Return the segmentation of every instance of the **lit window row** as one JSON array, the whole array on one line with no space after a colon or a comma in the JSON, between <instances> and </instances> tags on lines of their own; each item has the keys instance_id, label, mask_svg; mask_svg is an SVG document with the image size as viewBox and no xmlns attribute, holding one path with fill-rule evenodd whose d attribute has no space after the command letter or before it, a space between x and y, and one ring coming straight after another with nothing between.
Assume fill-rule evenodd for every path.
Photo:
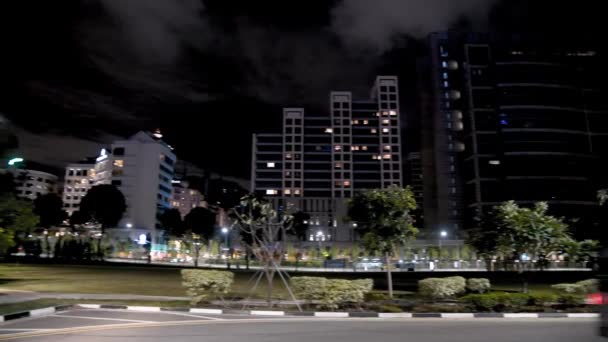
<instances>
[{"instance_id":1,"label":"lit window row","mask_svg":"<svg viewBox=\"0 0 608 342\"><path fill-rule=\"evenodd\" d=\"M392 159L392 155L390 154L385 154L381 155L373 155L372 158L374 160L381 160L383 159L388 160Z\"/></svg>"},{"instance_id":2,"label":"lit window row","mask_svg":"<svg viewBox=\"0 0 608 342\"><path fill-rule=\"evenodd\" d=\"M295 195L300 195L301 193L301 189L293 189L293 192L292 189L284 189L284 194L287 195L291 195L293 193Z\"/></svg>"},{"instance_id":3,"label":"lit window row","mask_svg":"<svg viewBox=\"0 0 608 342\"><path fill-rule=\"evenodd\" d=\"M349 187L351 186L351 181L349 180L345 180L343 181L336 181L335 184L336 187L342 187L340 186Z\"/></svg>"},{"instance_id":4,"label":"lit window row","mask_svg":"<svg viewBox=\"0 0 608 342\"><path fill-rule=\"evenodd\" d=\"M369 124L369 120L352 120L352 124L360 124L367 125Z\"/></svg>"},{"instance_id":5,"label":"lit window row","mask_svg":"<svg viewBox=\"0 0 608 342\"><path fill-rule=\"evenodd\" d=\"M368 146L360 146L354 145L356 146L352 146L352 150L355 151L360 151L358 150L366 151L368 150Z\"/></svg>"}]
</instances>

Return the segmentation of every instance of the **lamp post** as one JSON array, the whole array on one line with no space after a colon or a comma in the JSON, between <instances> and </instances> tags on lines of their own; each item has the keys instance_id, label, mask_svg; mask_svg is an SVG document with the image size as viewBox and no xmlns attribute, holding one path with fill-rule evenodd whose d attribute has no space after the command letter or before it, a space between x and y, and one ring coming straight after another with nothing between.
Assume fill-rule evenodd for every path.
<instances>
[{"instance_id":1,"label":"lamp post","mask_svg":"<svg viewBox=\"0 0 608 342\"><path fill-rule=\"evenodd\" d=\"M447 231L443 230L441 230L439 234L438 244L439 248L439 260L441 260L442 254L442 240L448 236L448 235Z\"/></svg>"},{"instance_id":2,"label":"lamp post","mask_svg":"<svg viewBox=\"0 0 608 342\"><path fill-rule=\"evenodd\" d=\"M316 234L316 239L318 243L318 257L321 261L321 251L322 245L321 240L322 242L323 233L320 229Z\"/></svg>"},{"instance_id":3,"label":"lamp post","mask_svg":"<svg viewBox=\"0 0 608 342\"><path fill-rule=\"evenodd\" d=\"M227 268L230 269L230 263L229 258L231 257L231 253L230 253L228 240L229 234L229 229L226 227L222 227L221 230L221 232L224 236L224 248L227 249L227 253L228 255L226 257Z\"/></svg>"}]
</instances>

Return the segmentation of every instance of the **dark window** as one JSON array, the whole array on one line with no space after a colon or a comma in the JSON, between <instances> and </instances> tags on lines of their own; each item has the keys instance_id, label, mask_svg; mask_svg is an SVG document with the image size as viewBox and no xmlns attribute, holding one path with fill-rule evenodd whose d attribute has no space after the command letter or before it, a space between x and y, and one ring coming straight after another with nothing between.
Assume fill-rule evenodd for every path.
<instances>
[{"instance_id":1,"label":"dark window","mask_svg":"<svg viewBox=\"0 0 608 342\"><path fill-rule=\"evenodd\" d=\"M68 176L73 176L74 175L74 171L73 170L69 170L68 172Z\"/></svg>"},{"instance_id":2,"label":"dark window","mask_svg":"<svg viewBox=\"0 0 608 342\"><path fill-rule=\"evenodd\" d=\"M338 109L336 108L340 108L340 102L333 102L333 108Z\"/></svg>"},{"instance_id":3,"label":"dark window","mask_svg":"<svg viewBox=\"0 0 608 342\"><path fill-rule=\"evenodd\" d=\"M87 176L88 174L88 170L83 170L82 173L83 176Z\"/></svg>"},{"instance_id":4,"label":"dark window","mask_svg":"<svg viewBox=\"0 0 608 342\"><path fill-rule=\"evenodd\" d=\"M387 91L387 87L385 86L380 86L380 91L382 92L386 92Z\"/></svg>"},{"instance_id":5,"label":"dark window","mask_svg":"<svg viewBox=\"0 0 608 342\"><path fill-rule=\"evenodd\" d=\"M300 143L302 141L302 137L300 136L295 136L295 141L296 143Z\"/></svg>"},{"instance_id":6,"label":"dark window","mask_svg":"<svg viewBox=\"0 0 608 342\"><path fill-rule=\"evenodd\" d=\"M37 180L38 182L42 182L44 180L40 177L38 177Z\"/></svg>"},{"instance_id":7,"label":"dark window","mask_svg":"<svg viewBox=\"0 0 608 342\"><path fill-rule=\"evenodd\" d=\"M112 180L111 184L115 186L121 186L122 184L122 180Z\"/></svg>"},{"instance_id":8,"label":"dark window","mask_svg":"<svg viewBox=\"0 0 608 342\"><path fill-rule=\"evenodd\" d=\"M113 149L113 153L112 154L116 156L123 156L125 153L125 148L123 147L117 147Z\"/></svg>"},{"instance_id":9,"label":"dark window","mask_svg":"<svg viewBox=\"0 0 608 342\"><path fill-rule=\"evenodd\" d=\"M302 124L302 120L300 119L295 119L295 125L301 125Z\"/></svg>"},{"instance_id":10,"label":"dark window","mask_svg":"<svg viewBox=\"0 0 608 342\"><path fill-rule=\"evenodd\" d=\"M286 124L288 125L292 125L293 123L293 119L289 118L287 119L286 120Z\"/></svg>"}]
</instances>

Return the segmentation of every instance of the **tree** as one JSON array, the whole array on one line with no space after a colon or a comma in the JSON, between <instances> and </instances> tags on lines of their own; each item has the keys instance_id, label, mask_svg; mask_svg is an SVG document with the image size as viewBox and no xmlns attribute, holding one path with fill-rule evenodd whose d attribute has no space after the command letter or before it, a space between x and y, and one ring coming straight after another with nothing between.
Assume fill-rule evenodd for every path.
<instances>
[{"instance_id":1,"label":"tree","mask_svg":"<svg viewBox=\"0 0 608 342\"><path fill-rule=\"evenodd\" d=\"M181 237L184 235L185 231L184 223L182 219L181 214L178 209L173 208L164 211L160 216L159 220L162 227L169 235L176 237Z\"/></svg>"},{"instance_id":2,"label":"tree","mask_svg":"<svg viewBox=\"0 0 608 342\"><path fill-rule=\"evenodd\" d=\"M194 267L198 267L198 262L201 246L202 243L206 243L213 237L215 230L216 216L211 210L202 207L193 208L185 217L184 220L185 232L184 237L190 241L195 251Z\"/></svg>"},{"instance_id":3,"label":"tree","mask_svg":"<svg viewBox=\"0 0 608 342\"><path fill-rule=\"evenodd\" d=\"M306 241L308 232L309 226L310 215L302 211L296 211L292 216L291 229L287 230L288 234L294 235L300 241Z\"/></svg>"},{"instance_id":4,"label":"tree","mask_svg":"<svg viewBox=\"0 0 608 342\"><path fill-rule=\"evenodd\" d=\"M15 239L19 239L19 235L23 236L27 236L32 229L39 223L39 217L33 212L32 203L28 201L15 198L14 194L5 194L0 197L0 253L4 254L7 250L15 245Z\"/></svg>"},{"instance_id":5,"label":"tree","mask_svg":"<svg viewBox=\"0 0 608 342\"><path fill-rule=\"evenodd\" d=\"M601 205L605 205L603 204L608 203L608 189L601 189L603 190L599 190L597 196L598 196L599 204Z\"/></svg>"},{"instance_id":6,"label":"tree","mask_svg":"<svg viewBox=\"0 0 608 342\"><path fill-rule=\"evenodd\" d=\"M99 258L103 258L103 252L101 244L104 236L106 228L116 226L122 217L126 209L124 194L113 185L104 184L92 187L82 199L80 205L80 212L87 218L101 225L101 235L98 240L98 244L97 249Z\"/></svg>"},{"instance_id":7,"label":"tree","mask_svg":"<svg viewBox=\"0 0 608 342\"><path fill-rule=\"evenodd\" d=\"M404 245L416 236L418 229L414 227L414 222L411 212L416 209L416 204L412 190L408 187L404 189L396 186L392 186L387 188L364 191L356 194L349 203L348 210L348 220L353 221L357 224L357 229L367 250L377 250L385 256L389 296L393 298L392 270L390 257L396 246Z\"/></svg>"},{"instance_id":8,"label":"tree","mask_svg":"<svg viewBox=\"0 0 608 342\"><path fill-rule=\"evenodd\" d=\"M15 190L14 178L12 173L8 172L0 171L0 195L9 194L13 194Z\"/></svg>"},{"instance_id":9,"label":"tree","mask_svg":"<svg viewBox=\"0 0 608 342\"><path fill-rule=\"evenodd\" d=\"M52 193L41 195L36 198L33 203L34 205L34 213L40 216L40 221L39 225L44 228L49 228L61 224L67 217L67 213L63 209L63 203L61 198L57 195Z\"/></svg>"},{"instance_id":10,"label":"tree","mask_svg":"<svg viewBox=\"0 0 608 342\"><path fill-rule=\"evenodd\" d=\"M86 214L79 210L77 210L73 212L72 213L68 220L70 226L75 231L77 227L87 223L88 219L89 219Z\"/></svg>"},{"instance_id":11,"label":"tree","mask_svg":"<svg viewBox=\"0 0 608 342\"><path fill-rule=\"evenodd\" d=\"M493 271L493 260L499 250L498 241L502 228L502 223L497 220L496 212L490 212L485 214L477 216L475 219L476 227L468 232L467 242L476 250L478 257L484 259L488 271Z\"/></svg>"}]
</instances>

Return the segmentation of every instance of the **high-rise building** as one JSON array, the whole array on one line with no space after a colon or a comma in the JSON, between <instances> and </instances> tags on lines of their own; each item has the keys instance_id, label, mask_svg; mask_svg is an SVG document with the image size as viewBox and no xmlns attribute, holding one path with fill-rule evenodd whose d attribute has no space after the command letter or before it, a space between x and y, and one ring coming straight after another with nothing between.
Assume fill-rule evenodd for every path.
<instances>
[{"instance_id":1,"label":"high-rise building","mask_svg":"<svg viewBox=\"0 0 608 342\"><path fill-rule=\"evenodd\" d=\"M58 177L52 174L45 172L36 170L28 169L9 168L8 172L12 172L15 185L15 192L17 197L33 200L37 198L38 196L57 192L57 183Z\"/></svg>"},{"instance_id":2,"label":"high-rise building","mask_svg":"<svg viewBox=\"0 0 608 342\"><path fill-rule=\"evenodd\" d=\"M415 213L415 218L417 227L423 227L424 223L423 209L424 187L423 170L421 160L421 154L418 152L410 152L407 156L405 166L405 172L404 176L407 184L411 187L417 205L417 209Z\"/></svg>"},{"instance_id":3,"label":"high-rise building","mask_svg":"<svg viewBox=\"0 0 608 342\"><path fill-rule=\"evenodd\" d=\"M271 200L279 211L304 211L311 216L309 240L335 241L342 242L353 241L355 237L351 226L341 221L346 214L346 200L359 190L388 187L392 184L402 186L402 168L398 86L397 76L378 76L371 92L371 100L353 100L351 92L330 92L329 115L305 115L304 108L284 108L282 133L254 134L252 166L252 191Z\"/></svg>"},{"instance_id":4,"label":"high-rise building","mask_svg":"<svg viewBox=\"0 0 608 342\"><path fill-rule=\"evenodd\" d=\"M126 228L136 233L144 232L153 233L158 223L157 218L159 213L170 207L170 200L172 191L173 167L177 158L171 148L158 137L147 132L142 131L125 140L116 141L112 144L110 149L102 149L100 154L97 158L94 170L94 185L111 184L115 186L123 193L127 205L127 209L120 223L118 228Z\"/></svg>"},{"instance_id":5,"label":"high-rise building","mask_svg":"<svg viewBox=\"0 0 608 342\"><path fill-rule=\"evenodd\" d=\"M182 182L174 183L173 190L170 202L172 208L178 209L183 219L193 208L199 207L207 206L200 191L188 187L188 182Z\"/></svg>"},{"instance_id":6,"label":"high-rise building","mask_svg":"<svg viewBox=\"0 0 608 342\"><path fill-rule=\"evenodd\" d=\"M64 185L62 198L64 210L71 216L73 212L79 210L80 202L94 183L95 169L95 165L94 161L86 161L81 163L76 163L67 165L64 178Z\"/></svg>"},{"instance_id":7,"label":"high-rise building","mask_svg":"<svg viewBox=\"0 0 608 342\"><path fill-rule=\"evenodd\" d=\"M434 183L425 194L433 199L425 218L433 229L452 230L471 227L471 218L506 200L514 200L522 205L529 205L537 201L547 201L554 213L571 218L580 218L578 236L591 231L593 213L597 208L596 191L605 184L605 163L608 150L608 103L605 99L605 57L602 52L578 42L574 45L564 41L553 43L547 38L465 33L438 33L430 35L431 112L423 116L434 120L424 134L431 134L432 156L425 161L432 164L433 176L424 178Z\"/></svg>"}]
</instances>

